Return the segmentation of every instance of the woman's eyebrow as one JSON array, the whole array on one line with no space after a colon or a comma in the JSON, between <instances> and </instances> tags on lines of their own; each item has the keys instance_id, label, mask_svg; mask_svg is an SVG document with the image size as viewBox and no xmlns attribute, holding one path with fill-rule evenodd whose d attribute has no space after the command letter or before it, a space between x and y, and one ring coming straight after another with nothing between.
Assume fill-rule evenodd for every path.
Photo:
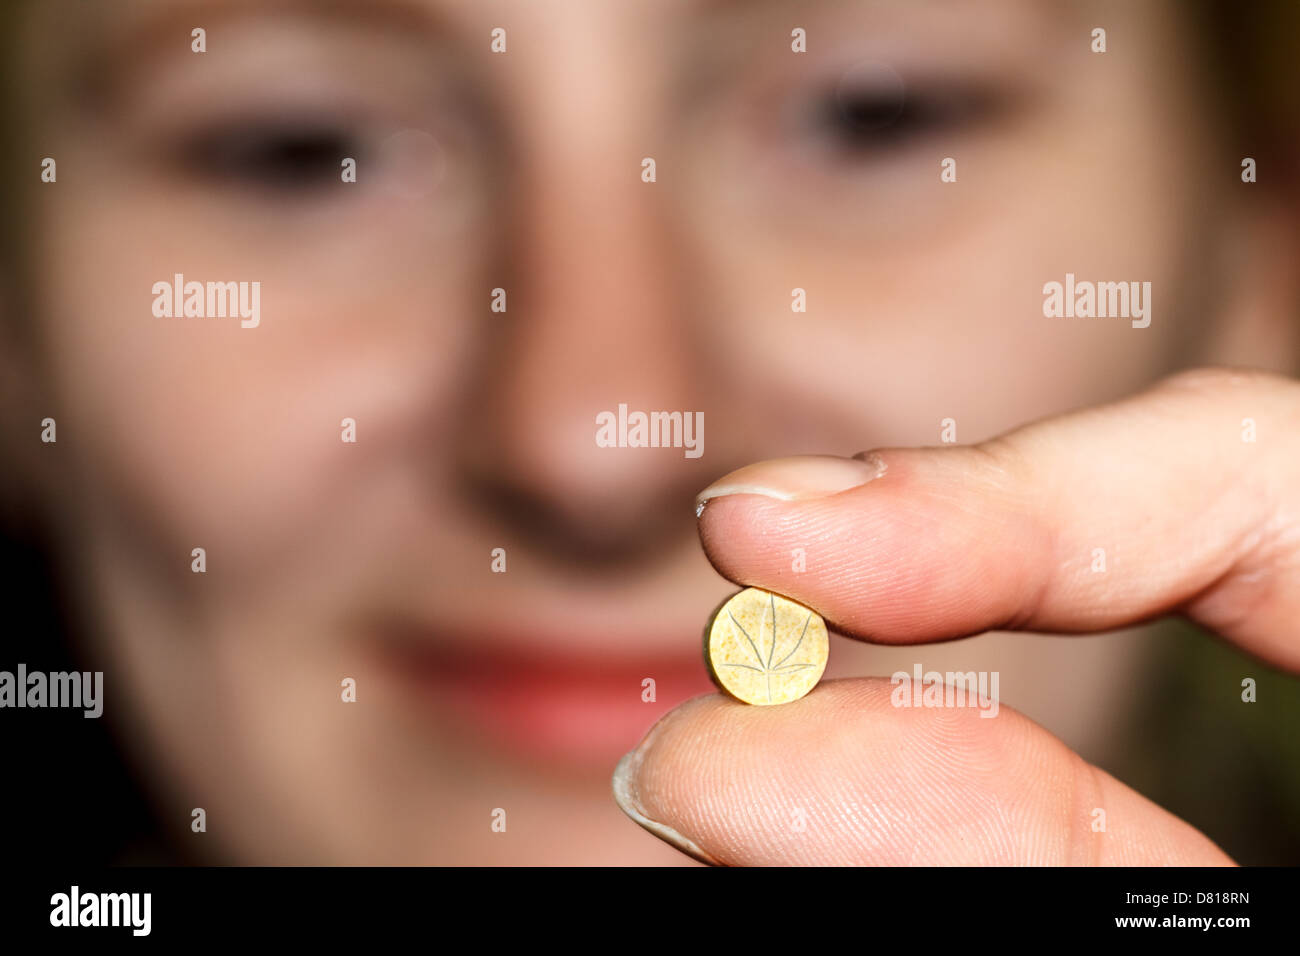
<instances>
[{"instance_id":1,"label":"woman's eyebrow","mask_svg":"<svg viewBox=\"0 0 1300 956\"><path fill-rule=\"evenodd\" d=\"M686 0L686 5L694 11L702 13L741 13L764 7L789 6L788 0ZM805 0L801 7L824 5L825 0Z\"/></svg>"},{"instance_id":2,"label":"woman's eyebrow","mask_svg":"<svg viewBox=\"0 0 1300 956\"><path fill-rule=\"evenodd\" d=\"M456 28L445 12L445 4L402 0L170 0L128 0L115 8L97 6L90 11L77 4L78 12L73 15L70 4L64 8L71 34L79 41L71 74L74 95L85 105L110 105L115 90L141 68L156 60L160 53L184 54L192 51L194 29L205 30L206 55L219 55L221 24L242 18L272 20L296 18L307 21L352 23L360 29L385 31L401 36L426 35L432 42L449 38Z\"/></svg>"},{"instance_id":3,"label":"woman's eyebrow","mask_svg":"<svg viewBox=\"0 0 1300 956\"><path fill-rule=\"evenodd\" d=\"M193 28L208 28L213 24L234 16L291 14L303 17L349 19L366 26L393 26L404 29L417 29L427 32L445 32L452 26L446 3L415 0L170 0L164 4L157 0L129 0L118 8L114 19L121 20L123 34L147 37L163 33L171 36L177 29L187 38Z\"/></svg>"}]
</instances>

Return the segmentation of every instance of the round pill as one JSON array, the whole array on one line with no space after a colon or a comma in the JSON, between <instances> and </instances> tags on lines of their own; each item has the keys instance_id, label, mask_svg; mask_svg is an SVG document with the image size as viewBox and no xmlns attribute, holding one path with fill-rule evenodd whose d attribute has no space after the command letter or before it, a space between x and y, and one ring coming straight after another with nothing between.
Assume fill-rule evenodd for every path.
<instances>
[{"instance_id":1,"label":"round pill","mask_svg":"<svg viewBox=\"0 0 1300 956\"><path fill-rule=\"evenodd\" d=\"M808 607L762 589L748 588L728 599L714 616L707 633L705 653L711 676L724 691L742 702L758 705L784 704L802 698L818 683L824 673L829 651L828 635L823 619Z\"/></svg>"}]
</instances>

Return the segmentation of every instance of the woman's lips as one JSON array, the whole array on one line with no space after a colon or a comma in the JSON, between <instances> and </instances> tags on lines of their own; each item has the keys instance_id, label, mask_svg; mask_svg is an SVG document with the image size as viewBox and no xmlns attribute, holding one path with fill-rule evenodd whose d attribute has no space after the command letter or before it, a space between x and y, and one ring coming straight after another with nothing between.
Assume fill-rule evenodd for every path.
<instances>
[{"instance_id":1,"label":"woman's lips","mask_svg":"<svg viewBox=\"0 0 1300 956\"><path fill-rule=\"evenodd\" d=\"M468 721L487 743L524 754L579 765L610 765L636 744L653 723L674 706L696 695L715 691L699 652L683 655L647 654L643 660L624 657L604 660L573 656L572 651L546 652L544 641L525 649L504 650L487 639L448 646L432 637L415 641L407 638L386 642L385 651L394 673L438 718L461 730ZM634 646L620 638L614 646L625 648Z\"/></svg>"}]
</instances>

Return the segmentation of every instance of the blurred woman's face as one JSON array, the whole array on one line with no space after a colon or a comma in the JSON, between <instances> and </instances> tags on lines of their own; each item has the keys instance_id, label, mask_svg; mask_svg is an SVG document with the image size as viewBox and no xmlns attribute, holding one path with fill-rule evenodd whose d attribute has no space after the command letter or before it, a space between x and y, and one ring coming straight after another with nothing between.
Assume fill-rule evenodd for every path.
<instances>
[{"instance_id":1,"label":"blurred woman's face","mask_svg":"<svg viewBox=\"0 0 1300 956\"><path fill-rule=\"evenodd\" d=\"M200 852L248 862L666 862L680 857L628 822L608 797L612 765L670 705L709 689L698 642L709 611L733 588L709 569L696 543L692 496L716 477L751 460L810 452L848 454L880 444L938 444L947 418L961 442L1138 387L1178 361L1218 282L1211 243L1234 176L1210 170L1190 43L1165 9L1149 4L830 2L800 5L712 0L168 3L38 4L26 27L34 148L57 160L57 183L41 188L29 233L44 408L58 421L58 471L46 485L107 658L106 707L152 772L163 818ZM1072 659L1070 691L1034 680L1056 649L985 643L1002 675L1003 697L1084 748L1111 685L1096 678L1114 642ZM1149 328L1118 318L1046 319L1042 286L1072 273L1081 280L1152 283ZM600 448L595 419L619 409L703 413L702 456L676 448ZM258 318L156 316L156 286L181 282L260 283ZM885 650L835 643L832 673L890 672L902 660L941 664L975 645ZM208 834L189 833L193 807L207 810ZM1107 28L1111 52L1091 52L1094 26ZM794 28L806 30L807 53L792 52ZM956 182L940 181L946 157L956 159Z\"/></svg>"}]
</instances>

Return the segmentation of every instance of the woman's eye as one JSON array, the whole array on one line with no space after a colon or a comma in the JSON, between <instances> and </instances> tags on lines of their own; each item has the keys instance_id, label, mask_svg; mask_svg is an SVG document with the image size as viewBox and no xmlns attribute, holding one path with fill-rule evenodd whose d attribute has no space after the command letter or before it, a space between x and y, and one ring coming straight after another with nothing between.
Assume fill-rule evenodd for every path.
<instances>
[{"instance_id":1,"label":"woman's eye","mask_svg":"<svg viewBox=\"0 0 1300 956\"><path fill-rule=\"evenodd\" d=\"M327 126L294 126L274 125L213 130L194 139L185 151L184 161L187 168L205 178L238 187L285 191L303 191L338 181L344 158L357 158L360 147L358 137L343 128Z\"/></svg>"},{"instance_id":2,"label":"woman's eye","mask_svg":"<svg viewBox=\"0 0 1300 956\"><path fill-rule=\"evenodd\" d=\"M831 148L851 154L899 149L932 134L951 132L979 117L987 105L982 99L973 96L937 94L898 95L891 93L832 94L819 99L811 112L809 133Z\"/></svg>"}]
</instances>

